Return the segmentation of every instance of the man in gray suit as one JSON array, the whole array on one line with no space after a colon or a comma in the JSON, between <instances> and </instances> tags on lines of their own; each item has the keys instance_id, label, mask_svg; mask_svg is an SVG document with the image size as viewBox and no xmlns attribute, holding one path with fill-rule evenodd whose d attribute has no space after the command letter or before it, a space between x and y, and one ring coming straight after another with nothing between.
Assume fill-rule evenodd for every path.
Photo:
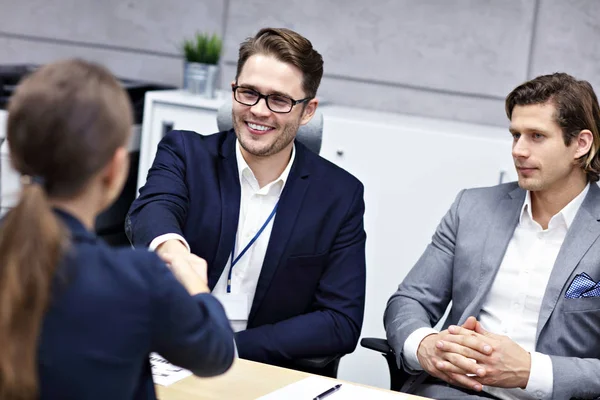
<instances>
[{"instance_id":1,"label":"man in gray suit","mask_svg":"<svg viewBox=\"0 0 600 400\"><path fill-rule=\"evenodd\" d=\"M600 189L597 184L600 171L600 111L597 98L590 84L562 73L537 77L517 87L506 97L506 110L513 139L513 154L519 182L462 191L442 220L424 253L388 302L384 318L388 341L396 353L398 365L414 376L405 386L406 391L428 397L445 399L462 398L537 399L593 398L600 395L600 283ZM451 302L451 307L441 333L433 329Z\"/></svg>"}]
</instances>

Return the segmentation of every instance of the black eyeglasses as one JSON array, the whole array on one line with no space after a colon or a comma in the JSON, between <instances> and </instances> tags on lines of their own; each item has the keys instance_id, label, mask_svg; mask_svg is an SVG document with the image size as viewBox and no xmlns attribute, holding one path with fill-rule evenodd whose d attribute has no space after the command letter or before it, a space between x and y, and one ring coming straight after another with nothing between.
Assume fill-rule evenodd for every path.
<instances>
[{"instance_id":1,"label":"black eyeglasses","mask_svg":"<svg viewBox=\"0 0 600 400\"><path fill-rule=\"evenodd\" d=\"M275 94L264 95L250 88L235 85L232 88L235 100L239 103L248 106L255 106L260 100L264 98L267 106L272 112L279 113L289 113L295 105L306 102L312 98L308 97L300 100L295 100L283 95Z\"/></svg>"}]
</instances>

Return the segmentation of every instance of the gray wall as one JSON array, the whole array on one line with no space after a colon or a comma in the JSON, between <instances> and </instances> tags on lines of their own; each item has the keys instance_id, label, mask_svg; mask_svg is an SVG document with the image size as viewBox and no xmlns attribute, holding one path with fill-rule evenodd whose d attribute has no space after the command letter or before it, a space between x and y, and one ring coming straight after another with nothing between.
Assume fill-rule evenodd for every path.
<instances>
[{"instance_id":1,"label":"gray wall","mask_svg":"<svg viewBox=\"0 0 600 400\"><path fill-rule=\"evenodd\" d=\"M537 75L561 70L590 81L600 92L600 0L306 0L300 1L236 0L0 0L0 63L43 63L63 57L79 56L104 63L120 76L181 85L182 63L178 46L182 39L199 30L221 33L225 39L222 84L225 88L233 77L239 42L264 26L283 26L295 29L309 38L325 58L325 76L319 93L321 97L338 104L497 125L506 125L502 99L517 84Z\"/></svg>"}]
</instances>

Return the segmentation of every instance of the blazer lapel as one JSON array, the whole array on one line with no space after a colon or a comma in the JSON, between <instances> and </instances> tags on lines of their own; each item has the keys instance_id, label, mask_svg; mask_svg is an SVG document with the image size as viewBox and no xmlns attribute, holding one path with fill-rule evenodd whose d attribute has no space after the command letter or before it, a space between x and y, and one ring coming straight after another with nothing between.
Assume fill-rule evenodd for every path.
<instances>
[{"instance_id":1,"label":"blazer lapel","mask_svg":"<svg viewBox=\"0 0 600 400\"><path fill-rule=\"evenodd\" d=\"M538 323L536 335L536 343L541 331L547 322L554 309L564 287L568 282L570 276L582 258L591 246L600 236L600 213L600 189L597 184L592 183L588 193L567 233L553 267L542 302Z\"/></svg>"},{"instance_id":2,"label":"blazer lapel","mask_svg":"<svg viewBox=\"0 0 600 400\"><path fill-rule=\"evenodd\" d=\"M463 322L471 315L478 315L481 309L484 300L489 291L500 266L509 243L513 235L519 220L519 215L525 199L526 191L517 188L510 192L499 203L492 219L483 250L478 289L474 299L462 314L459 323Z\"/></svg>"},{"instance_id":3,"label":"blazer lapel","mask_svg":"<svg viewBox=\"0 0 600 400\"><path fill-rule=\"evenodd\" d=\"M306 155L307 149L296 140L296 158L292 167L287 181L280 197L278 209L274 221L266 254L264 260L248 320L248 325L250 325L269 287L275 273L280 266L282 257L284 253L292 232L303 201L306 190L309 184L309 168L306 161Z\"/></svg>"},{"instance_id":4,"label":"blazer lapel","mask_svg":"<svg viewBox=\"0 0 600 400\"><path fill-rule=\"evenodd\" d=\"M241 192L239 176L235 154L236 137L232 129L223 142L220 149L220 158L218 161L218 175L220 191L221 205L221 228L219 242L216 255L213 264L209 270L208 282L211 290L214 288L226 265L233 247L233 243L237 229L239 216Z\"/></svg>"}]
</instances>

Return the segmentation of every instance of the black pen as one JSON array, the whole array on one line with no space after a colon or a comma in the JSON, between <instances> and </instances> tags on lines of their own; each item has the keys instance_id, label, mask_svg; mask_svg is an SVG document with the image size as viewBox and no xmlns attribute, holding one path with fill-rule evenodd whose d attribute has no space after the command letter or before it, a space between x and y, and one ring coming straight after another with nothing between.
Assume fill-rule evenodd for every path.
<instances>
[{"instance_id":1,"label":"black pen","mask_svg":"<svg viewBox=\"0 0 600 400\"><path fill-rule=\"evenodd\" d=\"M313 400L321 400L330 395L334 393L339 390L342 385L340 384L338 384L333 387L320 394L313 398Z\"/></svg>"}]
</instances>

